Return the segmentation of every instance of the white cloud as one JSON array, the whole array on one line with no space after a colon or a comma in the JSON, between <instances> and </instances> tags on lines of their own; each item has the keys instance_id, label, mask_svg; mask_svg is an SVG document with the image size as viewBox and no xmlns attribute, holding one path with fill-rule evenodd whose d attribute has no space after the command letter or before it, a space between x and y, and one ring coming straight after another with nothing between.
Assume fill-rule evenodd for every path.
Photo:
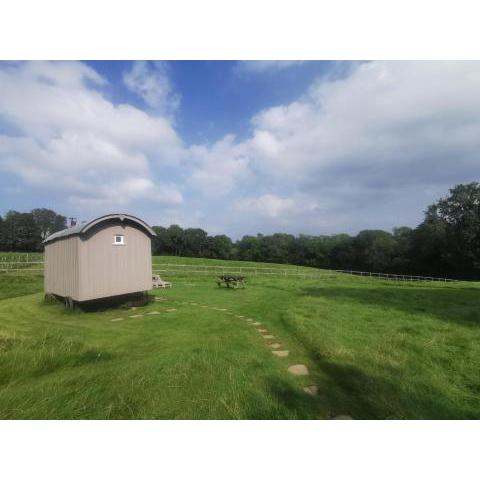
<instances>
[{"instance_id":1,"label":"white cloud","mask_svg":"<svg viewBox=\"0 0 480 480\"><path fill-rule=\"evenodd\" d=\"M476 62L372 62L359 65L344 78L323 80L313 85L305 95L290 104L273 107L260 112L252 118L252 136L243 142L232 146L236 149L241 149L250 160L250 168L259 174L265 184L282 193L282 199L301 195L308 201L297 203L298 229L305 227L313 230L325 227L330 231L342 229L352 231L364 227L385 227L418 221L427 205L439 195L456 183L477 180L480 176L480 64ZM280 219L282 208L288 212L291 205L274 198L243 201L243 206L250 206L248 223L256 213ZM300 215L300 211L308 212L310 202L322 206L321 215L317 210L308 221Z\"/></svg>"},{"instance_id":2,"label":"white cloud","mask_svg":"<svg viewBox=\"0 0 480 480\"><path fill-rule=\"evenodd\" d=\"M239 74L260 74L265 73L276 72L301 65L304 61L294 60L248 60L246 61L238 61L234 68L235 72Z\"/></svg>"},{"instance_id":3,"label":"white cloud","mask_svg":"<svg viewBox=\"0 0 480 480\"><path fill-rule=\"evenodd\" d=\"M181 194L174 185L164 184L155 184L151 179L147 178L137 177L118 182L113 185L101 186L91 197L87 196L78 196L72 195L67 198L70 203L84 207L106 208L129 205L132 201L140 199L169 206L177 206L183 203L183 198Z\"/></svg>"},{"instance_id":4,"label":"white cloud","mask_svg":"<svg viewBox=\"0 0 480 480\"><path fill-rule=\"evenodd\" d=\"M284 198L271 194L265 194L258 197L249 197L242 199L237 202L237 209L245 212L249 214L253 213L272 218L277 218L292 213L296 207L294 200L291 198Z\"/></svg>"},{"instance_id":5,"label":"white cloud","mask_svg":"<svg viewBox=\"0 0 480 480\"><path fill-rule=\"evenodd\" d=\"M83 64L75 62L27 62L5 66L0 71L0 118L14 129L15 134L0 135L0 169L16 174L27 184L42 189L61 192L80 203L84 201L91 203L97 199L99 204L106 199L118 199L125 204L145 197L147 192L151 201L162 203L177 203L181 195L171 191L176 187L169 185L169 195L162 195L163 187L156 189L151 181L152 169L178 164L183 154L183 146L169 120L163 117L150 115L129 105L115 105L108 101L96 87L107 83L94 70Z\"/></svg>"},{"instance_id":6,"label":"white cloud","mask_svg":"<svg viewBox=\"0 0 480 480\"><path fill-rule=\"evenodd\" d=\"M83 64L31 62L4 66L0 69L0 121L9 127L0 136L0 170L18 175L26 186L60 193L72 203L95 211L113 204L127 205L140 200L145 208L155 201L169 217L200 222L199 226L229 233L286 231L311 233L349 231L414 223L420 220L425 207L455 183L478 180L480 175L480 62L374 62L356 65L339 76L324 76L293 102L264 109L251 118L251 133L243 141L230 134L211 144L185 146L165 113L172 92L162 84L144 80L147 75L140 67L130 81L156 110L154 115L129 105L115 105L101 93L108 83L92 69ZM172 173L184 179L182 191L166 176ZM272 64L263 71L287 68Z\"/></svg>"},{"instance_id":7,"label":"white cloud","mask_svg":"<svg viewBox=\"0 0 480 480\"><path fill-rule=\"evenodd\" d=\"M250 175L249 160L246 154L244 145L240 144L235 144L233 135L228 135L210 147L203 145L196 145L191 147L188 153L192 166L192 170L188 181L191 186L199 190L205 195L212 197L218 197L223 196L231 192L237 184L243 181Z\"/></svg>"},{"instance_id":8,"label":"white cloud","mask_svg":"<svg viewBox=\"0 0 480 480\"><path fill-rule=\"evenodd\" d=\"M255 130L251 142L258 164L273 174L299 177L335 173L338 177L355 175L362 182L370 183L374 179L370 169L387 168L386 176L397 170L396 182L429 182L430 178L436 181L441 174L438 170L440 166L452 173L452 155L467 167L476 167L476 152L480 143L480 64L473 62L375 62L362 65L346 78L331 82L324 82L314 85L305 97L288 105L268 109L255 116L252 121ZM267 137L275 149L265 149L263 139Z\"/></svg>"},{"instance_id":9,"label":"white cloud","mask_svg":"<svg viewBox=\"0 0 480 480\"><path fill-rule=\"evenodd\" d=\"M159 61L155 62L139 61L134 61L131 70L124 73L123 78L125 85L133 92L141 97L147 105L156 109L167 112L178 108L180 101L180 95L174 94L168 74L168 69L166 63Z\"/></svg>"}]
</instances>

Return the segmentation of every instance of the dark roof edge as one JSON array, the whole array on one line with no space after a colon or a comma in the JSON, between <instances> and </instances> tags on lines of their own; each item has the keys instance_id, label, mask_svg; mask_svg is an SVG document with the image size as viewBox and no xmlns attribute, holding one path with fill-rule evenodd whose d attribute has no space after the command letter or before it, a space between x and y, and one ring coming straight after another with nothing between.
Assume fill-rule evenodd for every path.
<instances>
[{"instance_id":1,"label":"dark roof edge","mask_svg":"<svg viewBox=\"0 0 480 480\"><path fill-rule=\"evenodd\" d=\"M109 214L97 218L85 223L79 224L75 226L55 233L46 238L43 242L43 244L49 243L56 240L76 235L80 235L85 233L93 227L103 222L111 220L118 219L122 222L126 220L136 224L147 232L151 237L156 236L156 234L152 228L145 222L137 217L127 214Z\"/></svg>"}]
</instances>

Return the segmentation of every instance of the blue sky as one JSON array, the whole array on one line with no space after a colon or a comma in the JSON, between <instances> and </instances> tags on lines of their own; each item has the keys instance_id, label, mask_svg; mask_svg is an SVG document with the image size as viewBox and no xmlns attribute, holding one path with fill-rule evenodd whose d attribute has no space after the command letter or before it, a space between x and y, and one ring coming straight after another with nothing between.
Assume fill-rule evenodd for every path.
<instances>
[{"instance_id":1,"label":"blue sky","mask_svg":"<svg viewBox=\"0 0 480 480\"><path fill-rule=\"evenodd\" d=\"M274 62L193 61L143 62L96 61L92 62L0 62L0 215L10 209L25 210L45 206L65 215L87 219L104 213L122 211L144 217L150 224L201 227L212 233L226 233L236 238L244 234L282 232L318 234L345 232L354 233L363 228L386 228L419 223L423 210L456 183L478 180L480 141L480 64L476 62Z\"/></svg>"},{"instance_id":2,"label":"blue sky","mask_svg":"<svg viewBox=\"0 0 480 480\"><path fill-rule=\"evenodd\" d=\"M176 114L176 128L184 140L189 143L213 142L227 134L234 132L240 138L244 138L250 131L249 119L260 110L274 105L288 103L296 99L304 93L315 79L328 74L332 71L332 62L324 61L300 62L279 70L273 69L255 75L247 69L243 71L240 63L235 61L166 61L168 78L181 97L182 108ZM123 74L132 68L132 62L106 61L91 61L86 63L109 80L110 85L105 92L114 103L126 102L145 109L144 101L127 88L122 81Z\"/></svg>"}]
</instances>

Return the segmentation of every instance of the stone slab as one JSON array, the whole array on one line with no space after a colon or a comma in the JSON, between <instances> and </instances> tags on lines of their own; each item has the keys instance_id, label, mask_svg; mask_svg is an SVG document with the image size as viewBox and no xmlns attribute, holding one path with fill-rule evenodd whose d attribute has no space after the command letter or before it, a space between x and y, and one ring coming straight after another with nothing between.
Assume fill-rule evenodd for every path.
<instances>
[{"instance_id":1,"label":"stone slab","mask_svg":"<svg viewBox=\"0 0 480 480\"><path fill-rule=\"evenodd\" d=\"M272 353L277 356L280 357L287 357L289 355L289 351L273 350L272 349Z\"/></svg>"},{"instance_id":2,"label":"stone slab","mask_svg":"<svg viewBox=\"0 0 480 480\"><path fill-rule=\"evenodd\" d=\"M295 375L304 376L309 375L309 373L308 369L305 365L301 364L296 364L298 365L293 365L289 367L288 366L288 371L293 374Z\"/></svg>"},{"instance_id":3,"label":"stone slab","mask_svg":"<svg viewBox=\"0 0 480 480\"><path fill-rule=\"evenodd\" d=\"M350 416L345 414L341 414L334 417L333 416L333 420L353 420L353 417Z\"/></svg>"},{"instance_id":4,"label":"stone slab","mask_svg":"<svg viewBox=\"0 0 480 480\"><path fill-rule=\"evenodd\" d=\"M308 394L313 396L317 395L318 391L318 386L314 385L312 385L304 387L304 392Z\"/></svg>"}]
</instances>

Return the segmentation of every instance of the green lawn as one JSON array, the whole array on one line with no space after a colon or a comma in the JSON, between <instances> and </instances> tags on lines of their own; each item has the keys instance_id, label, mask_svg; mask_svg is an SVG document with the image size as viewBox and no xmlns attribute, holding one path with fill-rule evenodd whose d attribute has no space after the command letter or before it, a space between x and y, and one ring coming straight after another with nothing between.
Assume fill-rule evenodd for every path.
<instances>
[{"instance_id":1,"label":"green lawn","mask_svg":"<svg viewBox=\"0 0 480 480\"><path fill-rule=\"evenodd\" d=\"M62 306L43 304L42 277L36 274L0 274L0 418L69 418L274 419L331 418L344 413L356 418L480 418L480 291L477 283L394 284L377 280L339 275L316 279L277 276L249 276L247 289L234 290L216 287L213 276L182 273L165 277L174 282L174 289L153 292L164 300L133 310L118 309L93 313L65 312ZM257 320L290 352L288 358L278 358L271 353L268 343L245 318ZM205 264L221 262L196 259L156 258L153 263ZM286 370L290 364L306 364L311 374L307 377L295 377ZM317 384L319 392L315 398L303 392L303 386ZM227 308L228 312L211 308ZM239 264L225 263L233 268Z\"/></svg>"}]
</instances>

